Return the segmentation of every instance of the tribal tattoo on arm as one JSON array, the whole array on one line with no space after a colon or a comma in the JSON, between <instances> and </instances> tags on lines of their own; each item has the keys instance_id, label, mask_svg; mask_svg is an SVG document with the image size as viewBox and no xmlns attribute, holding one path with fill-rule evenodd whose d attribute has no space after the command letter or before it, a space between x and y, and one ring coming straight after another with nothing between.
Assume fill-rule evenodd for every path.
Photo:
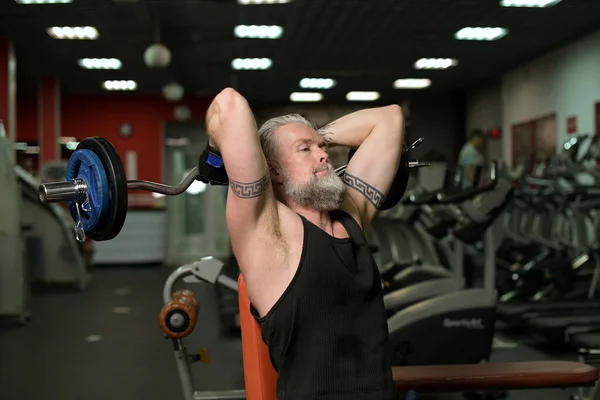
<instances>
[{"instance_id":1,"label":"tribal tattoo on arm","mask_svg":"<svg viewBox=\"0 0 600 400\"><path fill-rule=\"evenodd\" d=\"M355 176L345 173L342 178L345 184L361 193L378 211L383 203L385 199L385 195L380 191L374 187L370 185L363 180Z\"/></svg>"},{"instance_id":2,"label":"tribal tattoo on arm","mask_svg":"<svg viewBox=\"0 0 600 400\"><path fill-rule=\"evenodd\" d=\"M335 121L328 124L327 124L318 130L318 132L322 137L324 141L328 144L333 140L334 133L329 130L331 127L335 125Z\"/></svg>"},{"instance_id":3,"label":"tribal tattoo on arm","mask_svg":"<svg viewBox=\"0 0 600 400\"><path fill-rule=\"evenodd\" d=\"M229 179L229 184L233 192L236 196L240 198L244 198L248 199L258 197L264 193L268 187L270 183L270 179L268 175L265 175L264 177L256 181L248 183L239 182Z\"/></svg>"}]
</instances>

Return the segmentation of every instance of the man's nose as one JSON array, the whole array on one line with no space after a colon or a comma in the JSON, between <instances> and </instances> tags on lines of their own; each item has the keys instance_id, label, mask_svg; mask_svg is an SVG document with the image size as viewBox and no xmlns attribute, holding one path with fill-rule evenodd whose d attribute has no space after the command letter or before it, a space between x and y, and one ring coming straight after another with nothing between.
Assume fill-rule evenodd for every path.
<instances>
[{"instance_id":1,"label":"man's nose","mask_svg":"<svg viewBox=\"0 0 600 400\"><path fill-rule=\"evenodd\" d=\"M329 163L329 154L325 151L321 149L320 148L319 161L322 163Z\"/></svg>"}]
</instances>

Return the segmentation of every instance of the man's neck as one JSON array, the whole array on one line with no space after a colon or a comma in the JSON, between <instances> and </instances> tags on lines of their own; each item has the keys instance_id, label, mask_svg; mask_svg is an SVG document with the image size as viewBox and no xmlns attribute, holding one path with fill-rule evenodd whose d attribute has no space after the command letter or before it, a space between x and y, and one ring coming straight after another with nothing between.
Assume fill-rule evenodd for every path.
<instances>
[{"instance_id":1,"label":"man's neck","mask_svg":"<svg viewBox=\"0 0 600 400\"><path fill-rule=\"evenodd\" d=\"M302 215L304 217L309 221L319 227L327 233L331 234L331 229L332 223L331 218L328 212L324 211L320 211L302 206L292 202L288 202L287 204L290 209L298 214Z\"/></svg>"}]
</instances>

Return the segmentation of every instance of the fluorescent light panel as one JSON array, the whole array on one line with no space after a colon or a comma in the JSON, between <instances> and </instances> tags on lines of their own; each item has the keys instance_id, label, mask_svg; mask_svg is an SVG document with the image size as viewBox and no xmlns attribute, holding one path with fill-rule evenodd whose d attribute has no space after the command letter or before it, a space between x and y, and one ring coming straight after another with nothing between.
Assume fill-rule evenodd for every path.
<instances>
[{"instance_id":1,"label":"fluorescent light panel","mask_svg":"<svg viewBox=\"0 0 600 400\"><path fill-rule=\"evenodd\" d=\"M235 70L264 70L269 69L272 65L272 60L268 58L247 58L243 59L241 58L237 58L232 60L231 67Z\"/></svg>"},{"instance_id":2,"label":"fluorescent light panel","mask_svg":"<svg viewBox=\"0 0 600 400\"><path fill-rule=\"evenodd\" d=\"M266 39L278 39L282 36L283 32L283 28L281 26L273 25L239 25L234 28L234 35L239 38Z\"/></svg>"},{"instance_id":3,"label":"fluorescent light panel","mask_svg":"<svg viewBox=\"0 0 600 400\"><path fill-rule=\"evenodd\" d=\"M465 27L455 33L455 38L459 40L473 40L488 41L497 40L503 37L508 33L507 29L499 27Z\"/></svg>"},{"instance_id":4,"label":"fluorescent light panel","mask_svg":"<svg viewBox=\"0 0 600 400\"><path fill-rule=\"evenodd\" d=\"M290 94L290 100L294 102L317 102L322 100L324 96L320 93L312 92L295 92Z\"/></svg>"},{"instance_id":5,"label":"fluorescent light panel","mask_svg":"<svg viewBox=\"0 0 600 400\"><path fill-rule=\"evenodd\" d=\"M352 91L347 93L346 98L349 101L374 101L378 99L379 99L380 95L378 92L374 91Z\"/></svg>"},{"instance_id":6,"label":"fluorescent light panel","mask_svg":"<svg viewBox=\"0 0 600 400\"><path fill-rule=\"evenodd\" d=\"M88 26L80 27L60 27L56 26L47 29L47 33L52 37L56 39L86 40L94 40L98 38L99 34L96 28Z\"/></svg>"},{"instance_id":7,"label":"fluorescent light panel","mask_svg":"<svg viewBox=\"0 0 600 400\"><path fill-rule=\"evenodd\" d=\"M103 82L103 88L107 90L114 91L129 91L137 89L137 83L132 80L108 80Z\"/></svg>"},{"instance_id":8,"label":"fluorescent light panel","mask_svg":"<svg viewBox=\"0 0 600 400\"><path fill-rule=\"evenodd\" d=\"M293 0L238 0L238 4L245 5L251 5L270 4L283 4L291 2Z\"/></svg>"},{"instance_id":9,"label":"fluorescent light panel","mask_svg":"<svg viewBox=\"0 0 600 400\"><path fill-rule=\"evenodd\" d=\"M441 70L450 68L456 66L459 62L455 59L447 58L421 58L414 63L414 68L419 69L430 69Z\"/></svg>"},{"instance_id":10,"label":"fluorescent light panel","mask_svg":"<svg viewBox=\"0 0 600 400\"><path fill-rule=\"evenodd\" d=\"M394 82L393 87L397 89L422 89L431 86L431 79L418 79L410 78L408 79L398 79Z\"/></svg>"},{"instance_id":11,"label":"fluorescent light panel","mask_svg":"<svg viewBox=\"0 0 600 400\"><path fill-rule=\"evenodd\" d=\"M333 88L336 84L336 80L329 78L302 78L299 83L300 87L304 89L329 89Z\"/></svg>"},{"instance_id":12,"label":"fluorescent light panel","mask_svg":"<svg viewBox=\"0 0 600 400\"><path fill-rule=\"evenodd\" d=\"M83 58L78 61L78 63L82 68L89 69L117 70L122 68L122 63L119 59L113 58Z\"/></svg>"},{"instance_id":13,"label":"fluorescent light panel","mask_svg":"<svg viewBox=\"0 0 600 400\"><path fill-rule=\"evenodd\" d=\"M504 7L514 7L535 8L541 8L550 7L557 4L562 0L501 0L500 5Z\"/></svg>"},{"instance_id":14,"label":"fluorescent light panel","mask_svg":"<svg viewBox=\"0 0 600 400\"><path fill-rule=\"evenodd\" d=\"M19 4L23 4L27 5L32 4L65 4L70 3L73 1L71 0L14 0Z\"/></svg>"}]
</instances>

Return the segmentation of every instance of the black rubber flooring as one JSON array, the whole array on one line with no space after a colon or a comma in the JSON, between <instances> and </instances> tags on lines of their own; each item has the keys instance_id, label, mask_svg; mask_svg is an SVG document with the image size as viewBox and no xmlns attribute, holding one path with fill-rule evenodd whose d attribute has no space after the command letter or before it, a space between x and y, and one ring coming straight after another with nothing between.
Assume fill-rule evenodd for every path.
<instances>
[{"instance_id":1,"label":"black rubber flooring","mask_svg":"<svg viewBox=\"0 0 600 400\"><path fill-rule=\"evenodd\" d=\"M33 318L26 326L0 328L0 400L131 400L136 399L152 400L183 399L170 342L165 339L158 325L158 316L162 303L161 297L163 284L169 272L165 267L130 267L122 268L94 269L91 285L86 291L54 290L37 293L33 296ZM186 287L194 291L201 305L200 317L194 334L185 341L190 351L208 348L210 355L210 363L193 365L196 390L221 390L244 389L240 338L221 333L215 288L206 284L193 284ZM525 345L494 350L493 361L526 361L550 359L549 355ZM568 399L571 391L552 390L511 391L509 399L542 399L549 400ZM460 399L460 394L434 396L445 399ZM433 397L420 395L420 399Z\"/></svg>"},{"instance_id":2,"label":"black rubber flooring","mask_svg":"<svg viewBox=\"0 0 600 400\"><path fill-rule=\"evenodd\" d=\"M33 298L33 318L27 326L0 329L0 400L20 399L93 400L162 400L183 398L170 341L165 338L158 324L158 317L162 304L161 298L163 284L169 272L164 268L135 268L119 269L112 268L104 270L95 269L91 285L86 292L55 291L38 294ZM201 305L200 317L194 334L185 342L190 352L204 348L209 350L210 364L197 363L193 367L197 390L223 390L244 388L240 338L220 338L219 322L213 287L207 284L194 284L186 286L194 291Z\"/></svg>"}]
</instances>

